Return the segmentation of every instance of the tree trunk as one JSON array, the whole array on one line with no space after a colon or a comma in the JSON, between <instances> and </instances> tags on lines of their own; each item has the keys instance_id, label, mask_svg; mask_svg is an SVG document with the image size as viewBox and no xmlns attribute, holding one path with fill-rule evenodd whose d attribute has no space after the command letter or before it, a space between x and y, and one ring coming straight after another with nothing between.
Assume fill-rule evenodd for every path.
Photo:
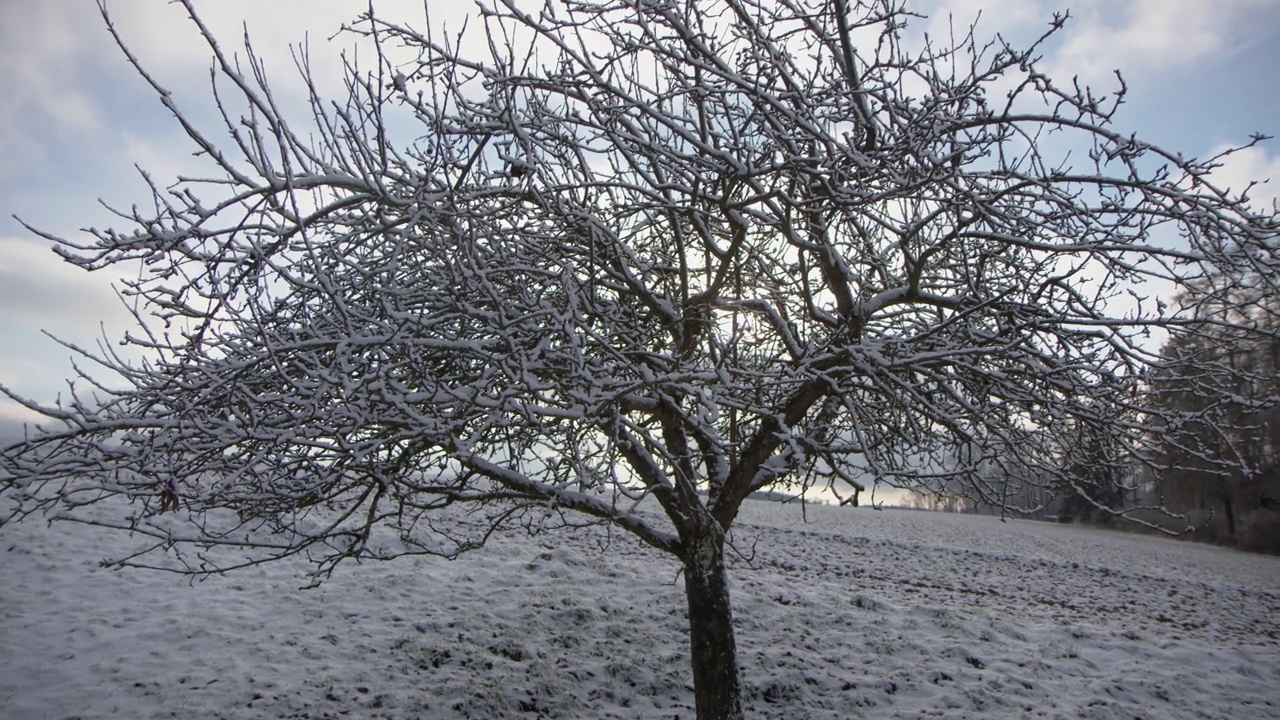
<instances>
[{"instance_id":1,"label":"tree trunk","mask_svg":"<svg viewBox=\"0 0 1280 720\"><path fill-rule=\"evenodd\" d=\"M1238 544L1237 526L1232 495L1228 489L1219 495L1224 507L1224 514L1226 519L1229 542L1232 546Z\"/></svg>"},{"instance_id":2,"label":"tree trunk","mask_svg":"<svg viewBox=\"0 0 1280 720\"><path fill-rule=\"evenodd\" d=\"M713 519L708 521L709 527L700 528L690 543L684 557L686 592L688 602L692 663L698 720L743 720L741 692L726 571L724 563L724 533Z\"/></svg>"}]
</instances>

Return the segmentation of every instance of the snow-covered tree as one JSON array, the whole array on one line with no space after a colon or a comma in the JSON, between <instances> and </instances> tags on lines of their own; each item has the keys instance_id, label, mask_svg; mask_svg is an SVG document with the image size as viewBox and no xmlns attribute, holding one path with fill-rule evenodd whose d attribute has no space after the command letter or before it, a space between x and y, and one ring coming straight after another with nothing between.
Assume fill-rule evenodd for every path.
<instances>
[{"instance_id":1,"label":"snow-covered tree","mask_svg":"<svg viewBox=\"0 0 1280 720\"><path fill-rule=\"evenodd\" d=\"M1280 493L1280 318L1280 297L1264 283L1257 289L1247 284L1225 293L1204 282L1190 285L1179 299L1188 312L1206 321L1195 329L1171 338L1162 349L1163 361L1152 371L1150 384L1160 444L1153 475L1157 491L1179 505L1190 508L1207 508L1220 514L1224 528L1220 538L1234 545L1243 539L1243 525L1256 523L1250 545L1254 549L1276 550L1280 545L1275 517L1270 511ZM1235 461L1224 466L1223 456ZM1247 518L1251 515L1262 515L1252 522Z\"/></svg>"},{"instance_id":2,"label":"snow-covered tree","mask_svg":"<svg viewBox=\"0 0 1280 720\"><path fill-rule=\"evenodd\" d=\"M1070 466L1064 469L1068 485L1058 489L1061 502L1057 515L1060 521L1067 522L1078 520L1111 523L1114 518L1112 510L1123 508L1131 495L1138 490L1137 478L1131 477L1128 465L1136 464L1132 458L1121 454L1110 436L1097 436L1087 431L1077 434L1068 434L1062 440L1068 448L1063 454L1071 459Z\"/></svg>"},{"instance_id":3,"label":"snow-covered tree","mask_svg":"<svg viewBox=\"0 0 1280 720\"><path fill-rule=\"evenodd\" d=\"M460 552L480 545L493 527L611 523L678 560L686 583L698 718L709 720L743 716L724 550L739 507L753 491L831 489L877 481L925 491L961 487L976 500L1015 511L1005 479L1062 487L1072 463L1057 447L1064 431L1091 433L1137 451L1150 445L1142 377L1159 355L1146 344L1153 327L1179 334L1196 326L1142 293L1145 281L1280 283L1276 214L1258 213L1210 183L1211 166L1120 133L1109 123L1121 97L1053 83L1038 67L1036 51L961 35L956 46L906 41L907 14L892 0L608 0L601 2L488 0L462 37L366 15L350 28L377 50L375 64L347 63L346 96L332 102L314 94L305 123L281 108L252 52L240 64L196 21L214 55L225 127L206 129L136 62L213 170L154 192L155 213L123 213L128 229L55 240L63 256L89 270L137 262L144 271L122 291L143 310L127 343L145 351L140 363L106 354L91 393L39 410L53 423L3 451L0 470L6 520L48 512L130 530L155 542L121 563L207 573L299 554L315 560L317 580L345 558ZM135 510L115 520L84 506L124 495Z\"/></svg>"}]
</instances>

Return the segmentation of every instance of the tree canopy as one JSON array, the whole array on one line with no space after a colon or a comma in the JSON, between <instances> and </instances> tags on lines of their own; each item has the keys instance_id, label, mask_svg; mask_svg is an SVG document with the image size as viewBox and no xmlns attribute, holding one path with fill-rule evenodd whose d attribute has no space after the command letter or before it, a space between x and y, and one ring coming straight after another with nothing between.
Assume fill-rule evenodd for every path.
<instances>
[{"instance_id":1,"label":"tree canopy","mask_svg":"<svg viewBox=\"0 0 1280 720\"><path fill-rule=\"evenodd\" d=\"M963 36L955 46L904 40L909 13L895 2L869 0L482 2L475 26L455 35L366 13L347 28L378 49L370 65L347 60L346 96L330 101L310 84L309 118L286 113L251 50L237 61L184 3L213 54L222 127L205 129L135 60L212 169L207 177L154 186L154 212L122 212L126 230L95 230L89 239L53 238L64 257L88 269L138 262L145 271L122 290L144 308L127 343L146 351L143 363L105 355L91 393L40 411L54 423L0 454L7 519L124 495L137 510L107 523L155 538L152 549L124 562L200 573L307 552L321 577L345 558L457 552L480 545L492 526L608 522L681 559L688 589L699 718L741 716L722 548L742 501L760 489L849 491L875 482L925 490L955 489L1012 512L1011 478L1062 486L1091 451L1062 441L1067 437L1108 437L1118 448L1149 457L1156 429L1143 379L1162 361L1150 331L1181 335L1209 322L1159 301L1157 291L1197 283L1227 304L1241 285L1275 291L1280 275L1277 216L1213 184L1213 166L1116 131L1110 122L1123 97L1057 84L1038 69L1039 42L1023 49ZM235 555L185 552L227 544ZM462 523L448 508L476 507ZM1055 16L1041 42L1065 25Z\"/></svg>"},{"instance_id":2,"label":"tree canopy","mask_svg":"<svg viewBox=\"0 0 1280 720\"><path fill-rule=\"evenodd\" d=\"M1210 535L1233 545L1244 541L1247 548L1277 552L1280 545L1280 467L1280 347L1280 297L1265 288L1236 287L1229 304L1193 285L1179 298L1187 313L1207 321L1194 330L1173 336L1162 348L1163 360L1152 372L1150 382L1159 440L1152 471L1155 488L1182 507L1220 512L1222 532L1217 534L1214 522L1200 522Z\"/></svg>"}]
</instances>

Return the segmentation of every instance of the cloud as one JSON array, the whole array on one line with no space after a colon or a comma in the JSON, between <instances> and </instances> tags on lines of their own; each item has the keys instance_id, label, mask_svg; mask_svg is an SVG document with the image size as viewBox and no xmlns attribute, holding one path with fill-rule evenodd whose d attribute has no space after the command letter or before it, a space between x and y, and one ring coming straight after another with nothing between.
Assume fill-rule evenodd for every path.
<instances>
[{"instance_id":1,"label":"cloud","mask_svg":"<svg viewBox=\"0 0 1280 720\"><path fill-rule=\"evenodd\" d=\"M1280 154L1265 146L1254 146L1228 154L1220 160L1221 166L1212 171L1211 178L1214 183L1236 195L1247 192L1248 198L1254 208L1261 211L1280 204ZM1228 146L1219 146L1212 153L1216 155L1228 150Z\"/></svg>"},{"instance_id":2,"label":"cloud","mask_svg":"<svg viewBox=\"0 0 1280 720\"><path fill-rule=\"evenodd\" d=\"M347 51L349 59L359 59L365 71L374 71L372 47L351 53L357 42L353 35L338 33L344 24L352 24L367 8L367 3L325 3L312 0L199 0L194 4L199 18L213 34L225 56L241 63L246 73L250 70L244 45L247 35L277 94L300 97L306 90L298 78L295 55L299 46L308 46L316 83L323 94L331 97L344 95L342 52ZM190 96L206 98L213 53L181 5L140 0L118 1L109 4L113 20L127 46L167 89ZM373 6L376 16L422 29L426 23L423 0L375 0ZM434 24L446 23L455 30L475 9L469 2L432 3L429 9ZM402 61L413 58L390 47L384 49Z\"/></svg>"},{"instance_id":3,"label":"cloud","mask_svg":"<svg viewBox=\"0 0 1280 720\"><path fill-rule=\"evenodd\" d=\"M328 40L344 22L350 21L365 8L364 3L320 3L295 0L275 0L267 3L244 0L219 0L215 2L198 2L194 5L201 20L215 36L223 53L229 58L241 61L249 72L244 44L246 33L251 38L255 53L273 80L279 82L296 76L292 49L305 42L313 46L317 60L330 63L322 67L326 75L340 67L327 46ZM174 3L135 2L113 3L110 7L113 21L124 42L140 61L168 90L199 96L207 95L208 73L214 55L181 5Z\"/></svg>"},{"instance_id":4,"label":"cloud","mask_svg":"<svg viewBox=\"0 0 1280 720\"><path fill-rule=\"evenodd\" d=\"M1221 0L1212 3L1201 0L1136 0L1126 3L1115 3L1108 0L1091 0L1077 4L1072 11L1074 21L1068 24L1063 43L1050 62L1056 76L1067 77L1078 75L1084 82L1114 86L1114 71L1119 69L1126 78L1175 72L1179 69L1227 59L1243 47L1276 35L1275 29L1280 22L1280 5L1271 0Z\"/></svg>"},{"instance_id":5,"label":"cloud","mask_svg":"<svg viewBox=\"0 0 1280 720\"><path fill-rule=\"evenodd\" d=\"M46 332L84 348L94 350L107 338L113 343L136 323L110 285L114 277L106 272L89 273L62 260L42 242L0 236L0 306L4 314L0 321L0 383L25 396L46 404L67 391L65 378L73 377L72 352L44 334ZM0 427L6 422L30 417L30 412L6 399L0 398Z\"/></svg>"},{"instance_id":6,"label":"cloud","mask_svg":"<svg viewBox=\"0 0 1280 720\"><path fill-rule=\"evenodd\" d=\"M0 2L0 62L5 66L5 90L0 100L0 213L15 213L49 231L69 234L88 224L127 225L92 203L95 196L117 205L147 204L146 190L133 168L137 163L164 186L181 173L208 175L208 160L191 157L193 148L122 57L91 0L69 0L55 3ZM71 375L70 352L42 334L43 330L92 349L104 337L119 338L134 322L113 291L109 272L87 273L60 260L41 242L12 224L0 230L0 382L46 402L66 387L62 379ZM341 98L341 50L351 42L328 39L366 8L366 3L317 3L312 0L198 0L195 5L229 57L245 60L243 41L246 28L290 117L308 119L293 57L293 46L309 41L322 91ZM128 46L210 137L226 138L209 100L210 51L180 5L150 0L108 0L112 20ZM424 19L421 0L377 0L378 11L420 28ZM9 402L0 400L0 417L25 414ZM455 23L467 3L456 3L447 12ZM372 60L366 49L361 49L361 61Z\"/></svg>"},{"instance_id":7,"label":"cloud","mask_svg":"<svg viewBox=\"0 0 1280 720\"><path fill-rule=\"evenodd\" d=\"M1184 115L1201 115L1214 110L1195 106L1195 98L1205 94L1205 82L1228 86L1241 82L1241 57L1275 57L1265 49L1280 42L1280 3L1275 0L1132 0L1123 3L1112 0L912 0L908 9L926 14L930 19L912 24L945 43L954 21L957 36L979 17L975 38L982 44L1000 34L1015 47L1026 47L1046 30L1055 12L1069 10L1071 19L1061 31L1040 48L1041 68L1061 86L1069 86L1073 77L1103 94L1119 88L1115 73L1118 69L1131 87L1151 98L1151 88L1186 99L1189 104Z\"/></svg>"},{"instance_id":8,"label":"cloud","mask_svg":"<svg viewBox=\"0 0 1280 720\"><path fill-rule=\"evenodd\" d=\"M26 426L33 423L47 424L52 429L53 424L20 406L14 405L8 405L0 403L0 446L23 439Z\"/></svg>"},{"instance_id":9,"label":"cloud","mask_svg":"<svg viewBox=\"0 0 1280 720\"><path fill-rule=\"evenodd\" d=\"M21 326L32 331L47 329L54 332L61 330L77 334L95 333L101 322L106 321L115 326L126 326L128 317L111 287L111 277L103 272L91 274L62 260L42 242L0 237L0 306L5 309L5 324Z\"/></svg>"},{"instance_id":10,"label":"cloud","mask_svg":"<svg viewBox=\"0 0 1280 720\"><path fill-rule=\"evenodd\" d=\"M70 12L60 3L14 3L0 3L0 65L5 68L5 90L0 95L0 155L7 159L0 174L9 175L24 163L37 162L45 155L48 143L68 133L83 132L99 127L100 110L86 88L67 84L66 79L75 75L91 50L85 42L88 13Z\"/></svg>"},{"instance_id":11,"label":"cloud","mask_svg":"<svg viewBox=\"0 0 1280 720\"><path fill-rule=\"evenodd\" d=\"M929 16L924 29L936 41L949 42L953 32L957 41L961 40L972 24L977 23L976 37L981 44L999 33L1009 38L1026 34L1032 29L1046 30L1053 15L1053 9L1046 3L1023 0L919 0L910 4L908 9Z\"/></svg>"},{"instance_id":12,"label":"cloud","mask_svg":"<svg viewBox=\"0 0 1280 720\"><path fill-rule=\"evenodd\" d=\"M125 91L113 88L104 93L104 84L132 83L124 86L135 92L143 87L140 79L131 78L124 57L111 38L93 1L59 2L0 2L0 65L5 68L5 88L0 98L0 177L11 181L48 159L53 147L72 138L103 134L121 121L113 116L112 104ZM197 13L218 38L226 55L246 60L243 42L246 29L274 84L283 96L300 97L303 91L293 60L294 47L306 41L312 46L318 84L331 95L342 94L340 50L352 46L351 38L330 39L345 22L350 22L367 7L364 3L318 3L311 0L272 0L269 4L252 0L196 1ZM147 0L113 0L107 4L111 18L129 48L166 88L197 107L208 99L208 73L212 55L181 5ZM425 22L421 0L382 0L374 4L378 12L421 28ZM466 3L449 4L449 10L431 10L458 27ZM367 62L372 56L361 52L361 59Z\"/></svg>"}]
</instances>

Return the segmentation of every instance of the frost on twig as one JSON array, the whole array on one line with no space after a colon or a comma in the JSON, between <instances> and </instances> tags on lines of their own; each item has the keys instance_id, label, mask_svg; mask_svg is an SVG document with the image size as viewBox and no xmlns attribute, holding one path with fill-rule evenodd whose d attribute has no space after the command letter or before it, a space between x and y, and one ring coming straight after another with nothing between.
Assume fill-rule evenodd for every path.
<instances>
[{"instance_id":1,"label":"frost on twig","mask_svg":"<svg viewBox=\"0 0 1280 720\"><path fill-rule=\"evenodd\" d=\"M708 522L728 529L745 497L760 490L849 493L878 484L963 495L1011 512L1036 507L1023 488L1090 490L1082 468L1104 456L1160 466L1155 436L1182 416L1152 401L1146 381L1163 360L1150 339L1153 330L1179 336L1210 324L1259 333L1236 315L1196 316L1150 296L1153 282L1191 287L1230 305L1239 287L1277 291L1277 218L1214 186L1205 164L1116 132L1109 121L1119 102L1053 83L1036 65L1036 51L964 38L956 47L910 47L893 3L822 3L555 3L537 14L494 0L461 36L364 15L347 32L375 42L374 66L345 62L347 96L331 102L305 76L310 116L288 114L250 48L238 62L190 12L212 55L221 128L191 115L129 54L211 167L208 178L152 185L155 212L121 212L122 228L59 241L62 254L88 269L139 261L145 273L122 288L147 326L126 341L144 350L143 363L111 355L94 359L123 381L43 412L54 424L1 452L5 519L46 511L72 517L100 498L123 496L136 508L127 526L164 551L193 547L178 569L202 572L299 553L328 569L341 559L469 550L496 527L607 522L662 550L680 553ZM1203 462L1226 468L1239 458L1206 452ZM1045 149L1052 145L1085 149L1068 160Z\"/></svg>"}]
</instances>

